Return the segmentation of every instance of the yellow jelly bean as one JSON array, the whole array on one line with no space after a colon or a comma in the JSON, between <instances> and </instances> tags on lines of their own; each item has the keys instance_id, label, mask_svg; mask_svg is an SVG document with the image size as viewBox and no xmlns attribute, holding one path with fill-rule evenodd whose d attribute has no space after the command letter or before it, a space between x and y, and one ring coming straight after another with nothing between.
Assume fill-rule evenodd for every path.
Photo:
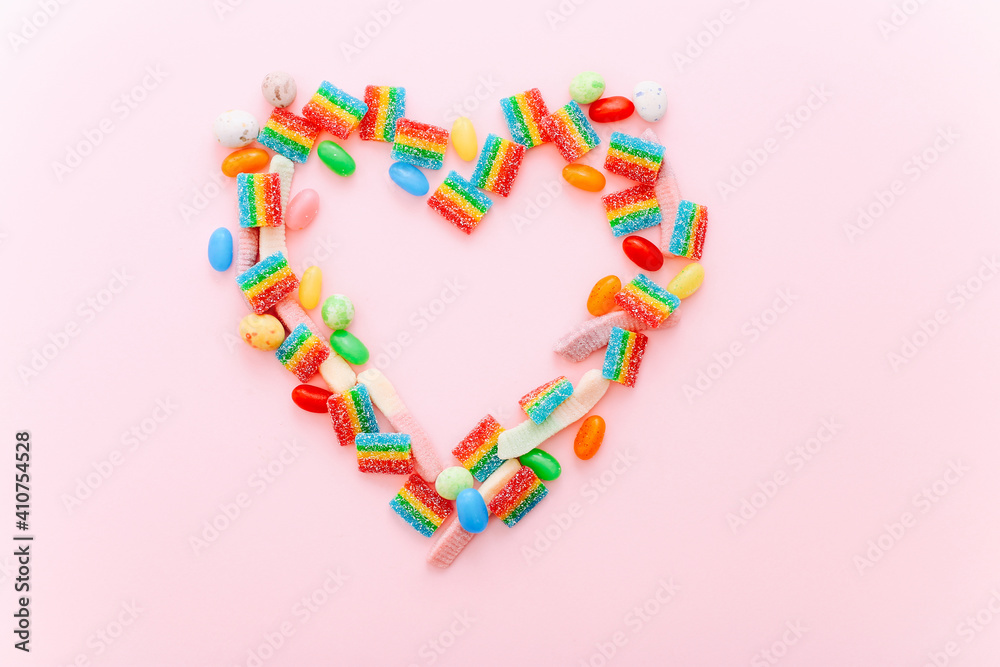
<instances>
[{"instance_id":1,"label":"yellow jelly bean","mask_svg":"<svg viewBox=\"0 0 1000 667\"><path fill-rule=\"evenodd\" d=\"M680 298L683 299L688 297L698 290L702 283L704 278L704 269L699 263L693 262L684 267L670 282L665 289Z\"/></svg>"},{"instance_id":2,"label":"yellow jelly bean","mask_svg":"<svg viewBox=\"0 0 1000 667\"><path fill-rule=\"evenodd\" d=\"M609 313L615 306L614 296L621 290L621 281L617 276L609 275L599 280L594 286L591 291L587 301L587 309L589 313L595 316L600 316Z\"/></svg>"},{"instance_id":3,"label":"yellow jelly bean","mask_svg":"<svg viewBox=\"0 0 1000 667\"><path fill-rule=\"evenodd\" d=\"M299 297L300 303L304 309L309 310L316 308L319 303L321 293L322 281L322 273L318 266L310 266L304 272L301 279L299 287Z\"/></svg>"},{"instance_id":4,"label":"yellow jelly bean","mask_svg":"<svg viewBox=\"0 0 1000 667\"><path fill-rule=\"evenodd\" d=\"M267 314L263 315L249 314L242 319L239 325L239 334L244 341L256 349L268 351L277 349L284 340L285 336L283 325L276 317Z\"/></svg>"},{"instance_id":5,"label":"yellow jelly bean","mask_svg":"<svg viewBox=\"0 0 1000 667\"><path fill-rule=\"evenodd\" d=\"M474 127L470 119L466 117L459 117L454 121L451 132L451 137L454 148L461 159L465 161L472 161L476 156L478 148L477 138Z\"/></svg>"},{"instance_id":6,"label":"yellow jelly bean","mask_svg":"<svg viewBox=\"0 0 1000 667\"><path fill-rule=\"evenodd\" d=\"M562 171L563 178L570 184L577 188L591 192L597 192L602 190L606 184L606 178L601 172L594 168L586 165L573 163L564 167Z\"/></svg>"},{"instance_id":7,"label":"yellow jelly bean","mask_svg":"<svg viewBox=\"0 0 1000 667\"><path fill-rule=\"evenodd\" d=\"M222 171L226 176L234 177L241 173L250 173L259 171L268 165L270 159L266 151L256 148L243 148L233 152L225 158L222 164Z\"/></svg>"}]
</instances>

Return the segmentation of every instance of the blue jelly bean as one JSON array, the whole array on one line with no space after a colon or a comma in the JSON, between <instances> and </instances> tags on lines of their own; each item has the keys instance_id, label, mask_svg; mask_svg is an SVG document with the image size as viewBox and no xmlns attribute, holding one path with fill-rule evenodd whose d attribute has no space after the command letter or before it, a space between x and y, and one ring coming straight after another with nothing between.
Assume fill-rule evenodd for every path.
<instances>
[{"instance_id":1,"label":"blue jelly bean","mask_svg":"<svg viewBox=\"0 0 1000 667\"><path fill-rule=\"evenodd\" d=\"M211 266L218 271L225 271L231 266L233 259L233 238L231 233L226 227L220 227L214 231L210 237L208 247L208 256Z\"/></svg>"},{"instance_id":2,"label":"blue jelly bean","mask_svg":"<svg viewBox=\"0 0 1000 667\"><path fill-rule=\"evenodd\" d=\"M389 171L390 178L401 188L408 193L417 196L425 195L429 190L429 183L425 175L416 167L410 164L402 162L395 162L390 166Z\"/></svg>"},{"instance_id":3,"label":"blue jelly bean","mask_svg":"<svg viewBox=\"0 0 1000 667\"><path fill-rule=\"evenodd\" d=\"M456 507L459 521L462 528L470 533L479 533L486 529L489 514L486 503L478 489L470 488L460 492L456 500Z\"/></svg>"}]
</instances>

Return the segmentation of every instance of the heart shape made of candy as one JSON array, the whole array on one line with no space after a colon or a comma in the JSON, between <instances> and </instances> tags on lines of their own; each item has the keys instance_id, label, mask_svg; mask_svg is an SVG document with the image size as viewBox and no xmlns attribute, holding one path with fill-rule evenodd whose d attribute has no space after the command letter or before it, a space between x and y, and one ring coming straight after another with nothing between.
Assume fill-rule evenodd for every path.
<instances>
[{"instance_id":1,"label":"heart shape made of candy","mask_svg":"<svg viewBox=\"0 0 1000 667\"><path fill-rule=\"evenodd\" d=\"M354 370L369 359L364 345L344 330L354 313L341 302L327 321L334 330L327 345L324 332L306 311L318 306L322 272L314 266L298 277L290 266L284 232L305 226L315 214L319 196L309 189L291 199L295 165L305 163L322 131L346 140L356 129L362 140L391 144L390 178L409 195L424 196L430 189L422 169L442 169L449 140L464 160L478 159L468 179L452 169L426 201L429 207L464 233L471 235L494 205L492 196L507 197L529 150L552 142L568 164L563 177L578 188L596 193L605 186L603 173L575 161L600 145L600 139L576 100L550 112L537 88L500 100L511 140L490 133L479 150L472 122L460 117L450 131L407 118L405 88L368 85L362 100L324 80L298 116L287 109L294 96L295 83L275 72L265 79L265 97L276 84L293 93L282 97L262 129L247 112L226 112L216 122L216 134L222 144L239 149L224 161L223 172L237 177L237 204L240 218L236 258L236 281L252 314L241 323L241 336L256 348L274 350L279 361L304 384L319 375L326 387L303 384L293 389L293 400L307 411L328 414L337 443L354 447L360 472L409 476L389 504L392 510L419 533L435 539L427 561L447 568L493 515L512 527L549 493L544 483L560 476L560 464L541 447L550 437L587 416L613 383L634 387L648 338L642 331L666 329L678 323L677 307L701 285L703 271L698 263L689 264L664 288L641 272L623 287L614 276L597 283L587 305L593 317L573 329L555 344L555 351L567 360L580 361L606 347L603 365L583 372L575 384L560 376L522 396L519 403L527 418L508 430L489 414L451 451L459 465L445 467L428 435L380 369ZM605 170L637 182L633 187L601 197L608 223L615 237L659 226L660 247L640 237L627 237L623 247L630 259L652 271L662 266L664 256L700 260L708 221L705 207L681 199L676 179L656 135L649 128L639 137L613 132L604 163ZM321 161L336 174L347 177L357 169L353 157L334 141L321 141L316 150ZM594 415L580 428L574 448L581 460L593 457L603 437L604 421ZM226 271L232 262L232 235L222 227L209 240L211 266ZM615 98L613 117L601 118L601 99L591 109L591 118L600 123L620 119L629 100ZM381 433L374 411L380 411L395 432ZM254 140L274 153L267 173L254 173L269 163L267 151L249 145Z\"/></svg>"}]
</instances>

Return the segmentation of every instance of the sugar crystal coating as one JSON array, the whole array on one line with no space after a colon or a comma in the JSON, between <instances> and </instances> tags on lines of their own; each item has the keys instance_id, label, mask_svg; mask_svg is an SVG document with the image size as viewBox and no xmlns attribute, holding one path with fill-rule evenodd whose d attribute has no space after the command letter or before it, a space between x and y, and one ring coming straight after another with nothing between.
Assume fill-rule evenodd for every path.
<instances>
[{"instance_id":1,"label":"sugar crystal coating","mask_svg":"<svg viewBox=\"0 0 1000 667\"><path fill-rule=\"evenodd\" d=\"M635 318L651 328L657 328L681 304L680 299L651 280L643 274L638 274L635 278L618 292L615 296L616 304Z\"/></svg>"},{"instance_id":2,"label":"sugar crystal coating","mask_svg":"<svg viewBox=\"0 0 1000 667\"><path fill-rule=\"evenodd\" d=\"M642 183L654 184L662 165L665 147L657 143L645 140L619 132L614 132L611 137L604 167L608 171Z\"/></svg>"},{"instance_id":3,"label":"sugar crystal coating","mask_svg":"<svg viewBox=\"0 0 1000 667\"><path fill-rule=\"evenodd\" d=\"M454 505L439 495L432 486L416 474L412 474L399 492L390 503L390 507L403 519L422 535L430 537L454 511Z\"/></svg>"},{"instance_id":4,"label":"sugar crystal coating","mask_svg":"<svg viewBox=\"0 0 1000 667\"><path fill-rule=\"evenodd\" d=\"M254 312L259 315L264 313L279 301L298 287L298 280L288 265L286 258L279 251L263 259L246 271L237 276L237 282Z\"/></svg>"},{"instance_id":5,"label":"sugar crystal coating","mask_svg":"<svg viewBox=\"0 0 1000 667\"><path fill-rule=\"evenodd\" d=\"M533 88L527 91L500 100L501 108L512 137L514 141L528 148L536 146L549 141L542 124L543 119L549 114L545 103L538 88Z\"/></svg>"},{"instance_id":6,"label":"sugar crystal coating","mask_svg":"<svg viewBox=\"0 0 1000 667\"><path fill-rule=\"evenodd\" d=\"M567 162L573 162L601 143L600 139L580 107L574 100L542 119L542 127L547 138L555 143L560 153Z\"/></svg>"},{"instance_id":7,"label":"sugar crystal coating","mask_svg":"<svg viewBox=\"0 0 1000 667\"><path fill-rule=\"evenodd\" d=\"M471 182L476 186L504 197L508 196L512 185L527 149L523 145L501 138L491 133L485 141L472 177Z\"/></svg>"},{"instance_id":8,"label":"sugar crystal coating","mask_svg":"<svg viewBox=\"0 0 1000 667\"><path fill-rule=\"evenodd\" d=\"M276 356L287 369L296 375L301 382L306 382L317 373L321 364L328 358L330 351L323 341L310 330L306 324L302 323L296 326L276 351Z\"/></svg>"},{"instance_id":9,"label":"sugar crystal coating","mask_svg":"<svg viewBox=\"0 0 1000 667\"><path fill-rule=\"evenodd\" d=\"M417 122L401 117L396 124L394 141L391 156L393 160L405 162L428 169L441 169L447 146L449 134L446 129L431 125Z\"/></svg>"},{"instance_id":10,"label":"sugar crystal coating","mask_svg":"<svg viewBox=\"0 0 1000 667\"><path fill-rule=\"evenodd\" d=\"M317 91L306 105L302 108L302 115L316 126L342 139L347 139L352 131L358 126L368 110L368 104L350 95L327 81L323 81Z\"/></svg>"},{"instance_id":11,"label":"sugar crystal coating","mask_svg":"<svg viewBox=\"0 0 1000 667\"><path fill-rule=\"evenodd\" d=\"M482 482L490 476L503 462L497 454L497 439L504 429L492 415L486 415L453 450L453 454L465 468L469 470L477 481Z\"/></svg>"},{"instance_id":12,"label":"sugar crystal coating","mask_svg":"<svg viewBox=\"0 0 1000 667\"><path fill-rule=\"evenodd\" d=\"M602 373L604 378L617 382L629 387L633 387L643 356L648 337L641 333L629 331L616 327L612 331L606 353Z\"/></svg>"},{"instance_id":13,"label":"sugar crystal coating","mask_svg":"<svg viewBox=\"0 0 1000 667\"><path fill-rule=\"evenodd\" d=\"M359 471L363 472L393 474L408 474L413 472L413 462L411 448L411 440L409 434L393 433L358 433L355 438L356 451Z\"/></svg>"},{"instance_id":14,"label":"sugar crystal coating","mask_svg":"<svg viewBox=\"0 0 1000 667\"><path fill-rule=\"evenodd\" d=\"M296 115L284 108L275 108L257 138L258 142L291 160L298 163L305 163L321 129L305 119Z\"/></svg>"},{"instance_id":15,"label":"sugar crystal coating","mask_svg":"<svg viewBox=\"0 0 1000 667\"><path fill-rule=\"evenodd\" d=\"M488 509L510 527L514 526L518 522L548 494L547 489L531 468L525 467L520 468L509 481L488 503Z\"/></svg>"},{"instance_id":16,"label":"sugar crystal coating","mask_svg":"<svg viewBox=\"0 0 1000 667\"><path fill-rule=\"evenodd\" d=\"M344 392L332 393L327 402L327 410L331 417L334 429L339 442L343 446L354 445L356 436L362 433L379 433L379 428L367 387L363 384L358 384Z\"/></svg>"},{"instance_id":17,"label":"sugar crystal coating","mask_svg":"<svg viewBox=\"0 0 1000 667\"><path fill-rule=\"evenodd\" d=\"M602 201L613 235L619 237L657 225L662 222L662 213L653 186L648 184L640 184L622 191L603 196Z\"/></svg>"},{"instance_id":18,"label":"sugar crystal coating","mask_svg":"<svg viewBox=\"0 0 1000 667\"><path fill-rule=\"evenodd\" d=\"M571 383L564 375L535 389L524 396L519 400L519 404L524 412L534 423L539 424L547 418L555 409L569 398L573 392L573 387Z\"/></svg>"},{"instance_id":19,"label":"sugar crystal coating","mask_svg":"<svg viewBox=\"0 0 1000 667\"><path fill-rule=\"evenodd\" d=\"M237 175L237 184L239 215L239 225L244 228L259 227L276 227L282 225L281 187L280 176L276 173L255 174L241 173Z\"/></svg>"},{"instance_id":20,"label":"sugar crystal coating","mask_svg":"<svg viewBox=\"0 0 1000 667\"><path fill-rule=\"evenodd\" d=\"M683 199L679 205L668 249L671 254L695 260L701 260L707 228L708 218L707 207Z\"/></svg>"},{"instance_id":21,"label":"sugar crystal coating","mask_svg":"<svg viewBox=\"0 0 1000 667\"><path fill-rule=\"evenodd\" d=\"M451 171L443 183L439 186L428 200L428 205L446 219L467 234L471 233L481 221L492 205L492 200L478 191L471 183L463 178L456 171Z\"/></svg>"},{"instance_id":22,"label":"sugar crystal coating","mask_svg":"<svg viewBox=\"0 0 1000 667\"><path fill-rule=\"evenodd\" d=\"M369 109L359 124L359 135L361 139L388 142L394 142L397 121L405 115L405 88L399 87L368 85L365 90L364 101Z\"/></svg>"}]
</instances>

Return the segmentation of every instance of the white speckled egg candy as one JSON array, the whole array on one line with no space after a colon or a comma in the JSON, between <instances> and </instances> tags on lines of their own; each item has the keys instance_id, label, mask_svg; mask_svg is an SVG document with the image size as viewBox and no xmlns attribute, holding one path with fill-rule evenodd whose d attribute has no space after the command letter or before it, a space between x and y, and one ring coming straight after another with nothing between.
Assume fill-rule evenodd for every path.
<instances>
[{"instance_id":1,"label":"white speckled egg candy","mask_svg":"<svg viewBox=\"0 0 1000 667\"><path fill-rule=\"evenodd\" d=\"M665 92L660 84L652 81L642 81L635 86L633 96L635 107L640 117L649 122L656 122L664 116L667 106L667 100Z\"/></svg>"},{"instance_id":2,"label":"white speckled egg candy","mask_svg":"<svg viewBox=\"0 0 1000 667\"><path fill-rule=\"evenodd\" d=\"M288 73L281 71L275 71L266 75L262 83L262 93L266 100L274 107L283 108L289 106L295 98L297 93L297 87L294 78Z\"/></svg>"},{"instance_id":3,"label":"white speckled egg candy","mask_svg":"<svg viewBox=\"0 0 1000 667\"><path fill-rule=\"evenodd\" d=\"M240 110L229 110L219 115L215 120L213 126L214 134L221 145L230 148L240 148L246 146L255 140L258 134L259 126L253 115L248 112Z\"/></svg>"}]
</instances>

